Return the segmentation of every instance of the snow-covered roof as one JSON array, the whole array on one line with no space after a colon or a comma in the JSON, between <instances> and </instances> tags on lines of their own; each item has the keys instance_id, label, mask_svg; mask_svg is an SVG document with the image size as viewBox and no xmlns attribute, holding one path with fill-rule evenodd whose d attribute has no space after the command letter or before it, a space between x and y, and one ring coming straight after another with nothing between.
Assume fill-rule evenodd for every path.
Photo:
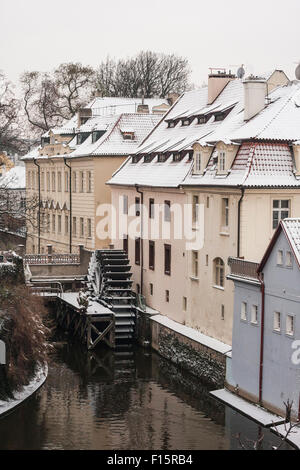
<instances>
[{"instance_id":1,"label":"snow-covered roof","mask_svg":"<svg viewBox=\"0 0 300 470\"><path fill-rule=\"evenodd\" d=\"M288 219L284 219L281 223L285 233L289 241L299 265L300 265L300 219L298 218L290 218Z\"/></svg>"},{"instance_id":2,"label":"snow-covered roof","mask_svg":"<svg viewBox=\"0 0 300 470\"><path fill-rule=\"evenodd\" d=\"M198 143L204 146L214 146L219 142L241 146L228 173L220 175L213 160L218 156L216 148L213 152L203 175L193 175L193 160L187 157L175 163L169 156L164 163L156 156L148 162L143 159L130 159L113 175L108 184L157 186L176 187L182 185L208 185L253 187L258 186L283 187L300 185L300 180L295 176L293 158L289 144L300 139L300 83L295 83L277 88L270 93L265 109L246 123L244 119L244 90L242 80L235 79L229 82L211 105L207 105L208 87L184 93L137 149L135 155L143 156L148 154L155 155L163 153L167 154L191 150L194 143ZM225 112L225 118L219 121L214 117L220 112ZM206 123L200 123L196 117L207 115ZM185 126L185 120L190 119L190 124ZM172 120L174 127L169 127Z\"/></svg>"},{"instance_id":3,"label":"snow-covered roof","mask_svg":"<svg viewBox=\"0 0 300 470\"><path fill-rule=\"evenodd\" d=\"M109 97L96 97L87 107L92 108L92 115L114 115L124 113L136 113L138 106L143 104L149 106L149 112L152 113L153 108L164 104L168 105L168 101L164 99L158 98L145 98L144 101L140 98Z\"/></svg>"},{"instance_id":4,"label":"snow-covered roof","mask_svg":"<svg viewBox=\"0 0 300 470\"><path fill-rule=\"evenodd\" d=\"M23 166L16 166L7 172L4 176L0 178L0 188L11 189L25 189L26 185L25 171L25 167Z\"/></svg>"}]
</instances>

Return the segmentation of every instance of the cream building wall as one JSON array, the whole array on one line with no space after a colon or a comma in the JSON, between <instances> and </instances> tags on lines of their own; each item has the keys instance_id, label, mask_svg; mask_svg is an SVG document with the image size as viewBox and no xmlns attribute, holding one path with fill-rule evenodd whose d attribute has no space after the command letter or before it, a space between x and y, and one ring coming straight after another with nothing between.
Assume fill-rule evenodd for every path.
<instances>
[{"instance_id":1,"label":"cream building wall","mask_svg":"<svg viewBox=\"0 0 300 470\"><path fill-rule=\"evenodd\" d=\"M107 157L81 157L67 160L67 164L71 166L72 182L72 251L76 252L80 243L88 249L107 248L110 242L109 238L102 240L96 236L96 227L101 217L96 217L97 208L99 204L110 204L110 188L105 184L114 171L120 166L125 157L105 156ZM47 252L47 245L52 244L54 252L66 253L70 251L70 180L66 186L66 178L70 179L70 170L64 163L63 157L45 157L35 160L40 167L41 189L41 200L47 207L41 211L45 213L45 223L41 222L41 253ZM32 160L26 160L26 196L29 201L38 197L38 169ZM33 217L35 221L34 226L28 225L28 235L26 249L27 253L37 253L38 249L37 208ZM61 187L59 187L59 174L61 174ZM61 217L61 230L59 230L59 217ZM49 216L50 224L46 221ZM81 184L83 174L83 188ZM52 221L55 216L55 225Z\"/></svg>"}]
</instances>

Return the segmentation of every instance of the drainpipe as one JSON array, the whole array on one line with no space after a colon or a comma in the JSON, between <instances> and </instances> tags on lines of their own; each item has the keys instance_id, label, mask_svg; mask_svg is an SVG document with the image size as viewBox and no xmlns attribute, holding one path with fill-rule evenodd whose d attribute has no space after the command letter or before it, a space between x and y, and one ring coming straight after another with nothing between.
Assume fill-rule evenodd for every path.
<instances>
[{"instance_id":1,"label":"drainpipe","mask_svg":"<svg viewBox=\"0 0 300 470\"><path fill-rule=\"evenodd\" d=\"M40 224L41 202L40 183L40 167L36 161L35 157L33 160L34 164L38 167L38 206L39 204L38 211L38 254L40 254L40 234L41 236Z\"/></svg>"},{"instance_id":2,"label":"drainpipe","mask_svg":"<svg viewBox=\"0 0 300 470\"><path fill-rule=\"evenodd\" d=\"M240 237L241 239L240 233L241 215L241 204L244 197L244 188L241 188L241 196L238 202L238 224L237 243L237 258L240 258Z\"/></svg>"},{"instance_id":3,"label":"drainpipe","mask_svg":"<svg viewBox=\"0 0 300 470\"><path fill-rule=\"evenodd\" d=\"M64 162L65 166L69 168L69 197L70 211L69 230L69 250L71 254L72 252L72 179L71 166L67 164L66 159L64 156Z\"/></svg>"},{"instance_id":4,"label":"drainpipe","mask_svg":"<svg viewBox=\"0 0 300 470\"><path fill-rule=\"evenodd\" d=\"M264 334L265 312L265 286L264 281L262 275L262 273L258 273L258 277L261 285L261 327L260 348L260 357L259 378L259 403L262 404L263 384L263 372L264 350Z\"/></svg>"},{"instance_id":5,"label":"drainpipe","mask_svg":"<svg viewBox=\"0 0 300 470\"><path fill-rule=\"evenodd\" d=\"M140 292L142 296L143 294L143 264L144 259L143 240L143 216L144 212L143 211L144 195L142 191L140 190L139 189L138 185L136 184L135 186L136 190L140 195L141 193L141 198L140 205L141 209L140 213L141 221L141 243L140 247L141 251L141 264L140 283Z\"/></svg>"}]
</instances>

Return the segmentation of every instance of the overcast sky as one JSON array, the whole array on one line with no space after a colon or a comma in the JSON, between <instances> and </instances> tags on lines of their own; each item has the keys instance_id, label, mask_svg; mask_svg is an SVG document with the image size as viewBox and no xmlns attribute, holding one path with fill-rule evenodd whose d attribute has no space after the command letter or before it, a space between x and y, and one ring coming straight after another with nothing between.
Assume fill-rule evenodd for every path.
<instances>
[{"instance_id":1,"label":"overcast sky","mask_svg":"<svg viewBox=\"0 0 300 470\"><path fill-rule=\"evenodd\" d=\"M49 1L35 0L0 0L1 33L0 56L0 67L12 81L16 81L20 73L26 70L39 70L48 71L63 62L74 61L96 66L108 55L114 58L130 56L142 50L149 50L168 53L174 52L188 58L193 71L192 80L197 86L206 80L209 66L230 68L235 71L237 66L244 63L248 72L259 72L268 71L274 68L283 68L294 79L295 62L300 59L299 23L300 15L300 0L115 0L53 0Z\"/></svg>"}]
</instances>

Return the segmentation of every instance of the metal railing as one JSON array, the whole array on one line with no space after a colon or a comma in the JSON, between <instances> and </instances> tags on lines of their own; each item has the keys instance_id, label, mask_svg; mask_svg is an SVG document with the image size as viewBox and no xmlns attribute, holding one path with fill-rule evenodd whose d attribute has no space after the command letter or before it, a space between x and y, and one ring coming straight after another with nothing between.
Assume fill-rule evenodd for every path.
<instances>
[{"instance_id":1,"label":"metal railing","mask_svg":"<svg viewBox=\"0 0 300 470\"><path fill-rule=\"evenodd\" d=\"M69 265L80 264L80 254L67 254L53 253L51 254L29 254L25 255L24 260L25 264L32 265Z\"/></svg>"},{"instance_id":2,"label":"metal railing","mask_svg":"<svg viewBox=\"0 0 300 470\"><path fill-rule=\"evenodd\" d=\"M259 263L248 261L238 258L229 257L228 262L229 267L230 265L231 271L231 275L235 275L241 277L253 279L258 280L258 277L257 270L259 266Z\"/></svg>"}]
</instances>

